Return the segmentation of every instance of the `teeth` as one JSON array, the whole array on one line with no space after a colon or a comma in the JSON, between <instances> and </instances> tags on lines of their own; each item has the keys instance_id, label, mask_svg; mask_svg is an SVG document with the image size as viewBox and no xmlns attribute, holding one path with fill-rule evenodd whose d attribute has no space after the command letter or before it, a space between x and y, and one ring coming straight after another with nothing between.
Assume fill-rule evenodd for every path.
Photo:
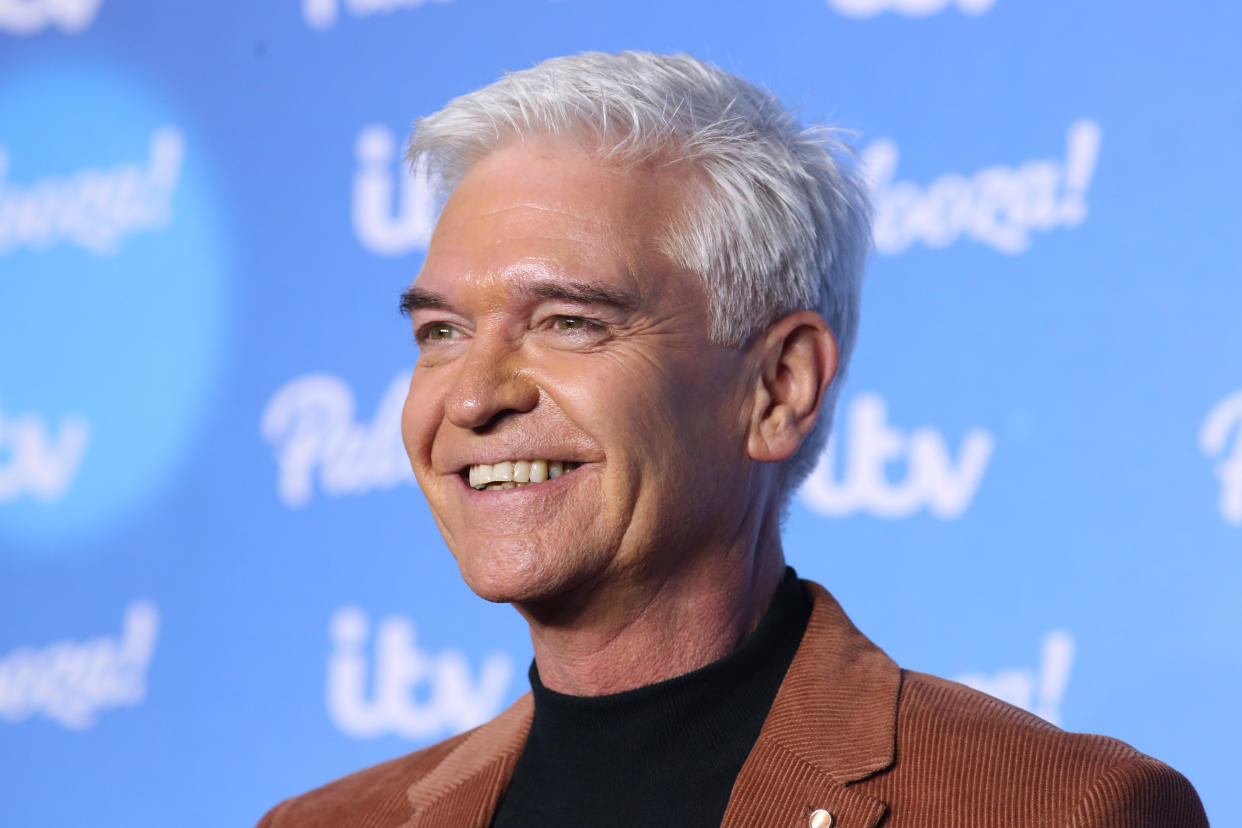
<instances>
[{"instance_id":1,"label":"teeth","mask_svg":"<svg viewBox=\"0 0 1242 828\"><path fill-rule=\"evenodd\" d=\"M515 461L513 465L513 471L512 480L515 482L525 483L530 481L530 461Z\"/></svg>"},{"instance_id":2,"label":"teeth","mask_svg":"<svg viewBox=\"0 0 1242 828\"><path fill-rule=\"evenodd\" d=\"M530 466L529 477L530 482L535 483L545 482L548 478L548 463L544 460L537 460L531 462Z\"/></svg>"},{"instance_id":3,"label":"teeth","mask_svg":"<svg viewBox=\"0 0 1242 828\"><path fill-rule=\"evenodd\" d=\"M518 460L489 464L471 465L468 470L468 480L471 487L480 490L492 490L507 489L544 482L576 468L580 464L566 461L528 460Z\"/></svg>"}]
</instances>

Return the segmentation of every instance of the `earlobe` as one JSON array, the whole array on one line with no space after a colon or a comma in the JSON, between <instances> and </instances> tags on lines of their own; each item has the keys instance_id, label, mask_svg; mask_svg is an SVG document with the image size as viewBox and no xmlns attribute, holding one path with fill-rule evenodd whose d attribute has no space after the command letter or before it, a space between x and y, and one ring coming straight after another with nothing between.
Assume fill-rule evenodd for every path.
<instances>
[{"instance_id":1,"label":"earlobe","mask_svg":"<svg viewBox=\"0 0 1242 828\"><path fill-rule=\"evenodd\" d=\"M826 321L814 311L799 311L780 319L755 341L752 354L758 365L748 441L748 453L752 459L762 462L780 462L792 456L816 422L824 395L837 370L838 351L835 339Z\"/></svg>"}]
</instances>

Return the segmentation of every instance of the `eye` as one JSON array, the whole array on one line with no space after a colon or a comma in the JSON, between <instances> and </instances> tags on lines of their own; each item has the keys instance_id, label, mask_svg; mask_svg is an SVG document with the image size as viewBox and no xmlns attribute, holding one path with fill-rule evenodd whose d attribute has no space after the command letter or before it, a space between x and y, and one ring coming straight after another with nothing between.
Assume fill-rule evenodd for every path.
<instances>
[{"instance_id":1,"label":"eye","mask_svg":"<svg viewBox=\"0 0 1242 828\"><path fill-rule=\"evenodd\" d=\"M609 333L610 327L605 323L585 316L565 315L556 315L551 317L549 327L556 332L577 335L603 336Z\"/></svg>"},{"instance_id":2,"label":"eye","mask_svg":"<svg viewBox=\"0 0 1242 828\"><path fill-rule=\"evenodd\" d=\"M598 323L592 321L582 317L568 316L556 316L553 321L553 328L560 331L580 331L589 329L595 327L599 327Z\"/></svg>"},{"instance_id":3,"label":"eye","mask_svg":"<svg viewBox=\"0 0 1242 828\"><path fill-rule=\"evenodd\" d=\"M553 314L545 318L539 325L545 342L551 347L576 349L593 347L602 343L610 338L612 331L608 324L589 317L569 314Z\"/></svg>"},{"instance_id":4,"label":"eye","mask_svg":"<svg viewBox=\"0 0 1242 828\"><path fill-rule=\"evenodd\" d=\"M419 343L443 341L454 338L457 334L457 332L453 325L446 322L432 322L424 325L419 328L416 333L416 339Z\"/></svg>"}]
</instances>

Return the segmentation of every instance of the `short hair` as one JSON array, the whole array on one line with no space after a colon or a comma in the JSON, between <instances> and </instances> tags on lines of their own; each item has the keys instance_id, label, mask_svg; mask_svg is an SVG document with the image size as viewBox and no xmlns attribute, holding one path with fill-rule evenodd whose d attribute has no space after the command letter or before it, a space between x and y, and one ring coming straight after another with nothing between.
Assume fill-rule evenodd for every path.
<instances>
[{"instance_id":1,"label":"short hair","mask_svg":"<svg viewBox=\"0 0 1242 828\"><path fill-rule=\"evenodd\" d=\"M550 139L569 140L608 164L687 163L699 173L700 188L684 200L685 216L660 241L664 253L677 265L700 274L709 296L712 339L722 345L741 346L781 317L804 308L819 312L828 322L839 348L839 365L814 428L784 467L782 503L813 469L826 441L857 333L862 273L871 245L871 210L865 178L853 155L834 129L804 126L772 93L696 58L627 51L615 54L593 52L549 59L455 99L438 112L417 121L406 159L432 176L445 193L451 192L473 165L510 140Z\"/></svg>"}]
</instances>

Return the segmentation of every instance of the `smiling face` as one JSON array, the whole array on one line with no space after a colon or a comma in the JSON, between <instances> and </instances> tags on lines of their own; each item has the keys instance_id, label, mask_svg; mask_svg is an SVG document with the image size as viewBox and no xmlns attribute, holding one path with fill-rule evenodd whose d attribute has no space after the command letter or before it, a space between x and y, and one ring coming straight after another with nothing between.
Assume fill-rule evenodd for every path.
<instances>
[{"instance_id":1,"label":"smiling face","mask_svg":"<svg viewBox=\"0 0 1242 828\"><path fill-rule=\"evenodd\" d=\"M489 600L532 604L576 593L608 600L607 593L661 582L730 541L747 513L754 466L746 450L752 380L744 352L711 342L706 294L698 276L674 267L656 243L677 213L680 179L666 170L618 170L562 146L509 144L477 163L454 190L436 228L422 271L405 297L420 350L403 415L402 434L416 477L469 587ZM515 460L517 476L542 477L540 462L568 464L561 476L514 487L499 485Z\"/></svg>"}]
</instances>

